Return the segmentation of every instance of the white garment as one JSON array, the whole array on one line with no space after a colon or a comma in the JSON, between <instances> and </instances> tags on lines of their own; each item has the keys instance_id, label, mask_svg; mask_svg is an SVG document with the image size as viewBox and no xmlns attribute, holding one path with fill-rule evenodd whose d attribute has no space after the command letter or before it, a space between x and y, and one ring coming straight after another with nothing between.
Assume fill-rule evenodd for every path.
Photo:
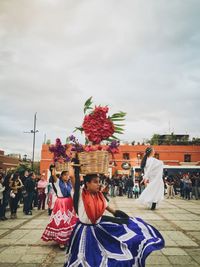
<instances>
[{"instance_id":1,"label":"white garment","mask_svg":"<svg viewBox=\"0 0 200 267\"><path fill-rule=\"evenodd\" d=\"M141 194L138 200L141 203L146 205L151 206L152 203L157 203L158 205L160 201L164 199L164 190L163 173L163 162L155 158L151 157L149 157L148 159L147 157L146 165L144 169L144 177L142 178L150 180L147 186Z\"/></svg>"},{"instance_id":2,"label":"white garment","mask_svg":"<svg viewBox=\"0 0 200 267\"><path fill-rule=\"evenodd\" d=\"M59 183L60 180L58 178L55 183L54 181L54 184L57 191L57 197L63 197L63 195L60 188Z\"/></svg>"}]
</instances>

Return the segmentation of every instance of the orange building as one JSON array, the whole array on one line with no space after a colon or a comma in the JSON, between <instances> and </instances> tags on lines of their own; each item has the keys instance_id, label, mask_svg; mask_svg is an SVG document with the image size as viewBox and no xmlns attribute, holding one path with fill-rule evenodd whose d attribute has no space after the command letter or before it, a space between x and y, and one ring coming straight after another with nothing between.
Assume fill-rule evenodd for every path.
<instances>
[{"instance_id":1,"label":"orange building","mask_svg":"<svg viewBox=\"0 0 200 267\"><path fill-rule=\"evenodd\" d=\"M196 145L157 145L153 146L156 152L155 156L164 162L164 164L169 165L179 166L184 165L200 165L200 146ZM143 145L120 145L118 154L115 154L115 158L110 160L110 164L113 164L112 171L113 174L116 170L120 173L126 173L123 167L123 164L128 164L132 167L139 166L145 150L147 146ZM43 144L42 146L40 166L40 173L45 175L47 177L49 167L52 162L53 164L53 155L49 151L49 145Z\"/></svg>"},{"instance_id":2,"label":"orange building","mask_svg":"<svg viewBox=\"0 0 200 267\"><path fill-rule=\"evenodd\" d=\"M10 170L15 169L18 165L19 167L20 160L20 159L21 158L7 155L6 156L3 150L0 150L0 169L1 169L5 172L6 172Z\"/></svg>"}]
</instances>

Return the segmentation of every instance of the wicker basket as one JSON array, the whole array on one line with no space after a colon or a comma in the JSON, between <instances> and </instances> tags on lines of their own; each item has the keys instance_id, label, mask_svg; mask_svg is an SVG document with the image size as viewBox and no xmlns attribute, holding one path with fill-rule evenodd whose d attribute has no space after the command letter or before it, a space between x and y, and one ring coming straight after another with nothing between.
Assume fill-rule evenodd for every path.
<instances>
[{"instance_id":1,"label":"wicker basket","mask_svg":"<svg viewBox=\"0 0 200 267\"><path fill-rule=\"evenodd\" d=\"M84 152L78 153L79 162L81 166L80 169L81 174L91 174L95 173L106 174L108 173L109 161L109 155L107 151L93 151L89 152Z\"/></svg>"},{"instance_id":2,"label":"wicker basket","mask_svg":"<svg viewBox=\"0 0 200 267\"><path fill-rule=\"evenodd\" d=\"M55 168L57 172L68 171L69 169L69 163L67 162L62 163L58 162L55 162Z\"/></svg>"}]
</instances>

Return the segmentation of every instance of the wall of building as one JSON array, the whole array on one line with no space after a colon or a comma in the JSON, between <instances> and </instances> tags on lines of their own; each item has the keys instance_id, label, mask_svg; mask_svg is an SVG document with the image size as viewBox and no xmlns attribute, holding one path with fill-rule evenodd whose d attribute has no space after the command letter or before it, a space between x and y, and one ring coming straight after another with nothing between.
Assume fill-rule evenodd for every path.
<instances>
[{"instance_id":1,"label":"wall of building","mask_svg":"<svg viewBox=\"0 0 200 267\"><path fill-rule=\"evenodd\" d=\"M195 165L200 165L200 146L193 145L189 146L159 145L161 146L153 146L158 156L159 154L159 159L164 161L164 164L169 165L175 165L175 166L188 164ZM114 155L114 158L110 157L110 164L115 165L112 169L113 174L117 170L127 172L122 169L122 163L127 162L132 166L139 166L141 162L142 157L147 146L141 145L121 145L119 148L119 153ZM49 151L49 145L44 144L46 145L42 145L41 155L40 170L40 174L44 173L47 177L48 170L51 163L53 163L53 155ZM191 162L184 162L184 157L185 153L191 155ZM129 159L123 158L124 154L129 154Z\"/></svg>"},{"instance_id":2,"label":"wall of building","mask_svg":"<svg viewBox=\"0 0 200 267\"><path fill-rule=\"evenodd\" d=\"M4 170L3 171L7 172L9 170L16 168L19 164L19 158L8 156L4 154L4 151L0 150L0 168Z\"/></svg>"}]
</instances>

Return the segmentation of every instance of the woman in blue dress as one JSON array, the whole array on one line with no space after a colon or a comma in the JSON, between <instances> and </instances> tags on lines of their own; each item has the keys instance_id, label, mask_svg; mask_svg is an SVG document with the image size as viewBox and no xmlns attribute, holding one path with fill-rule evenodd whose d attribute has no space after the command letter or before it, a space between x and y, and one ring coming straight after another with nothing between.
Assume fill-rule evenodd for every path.
<instances>
[{"instance_id":1,"label":"woman in blue dress","mask_svg":"<svg viewBox=\"0 0 200 267\"><path fill-rule=\"evenodd\" d=\"M84 185L81 189L79 177L78 167L75 167L75 173L73 168L70 168L70 174L72 183L74 190L74 194L73 198L74 202L74 207L78 215L79 219L73 231L70 239L70 243L67 254L67 258L64 267L134 267L144 267L146 257L153 251L162 249L164 246L164 240L160 233L152 226L141 219L129 217L122 211L118 210L114 210L108 206L107 202L100 190L100 184L99 177L95 174L86 175L84 178ZM115 216L103 216L105 209Z\"/></svg>"}]
</instances>

